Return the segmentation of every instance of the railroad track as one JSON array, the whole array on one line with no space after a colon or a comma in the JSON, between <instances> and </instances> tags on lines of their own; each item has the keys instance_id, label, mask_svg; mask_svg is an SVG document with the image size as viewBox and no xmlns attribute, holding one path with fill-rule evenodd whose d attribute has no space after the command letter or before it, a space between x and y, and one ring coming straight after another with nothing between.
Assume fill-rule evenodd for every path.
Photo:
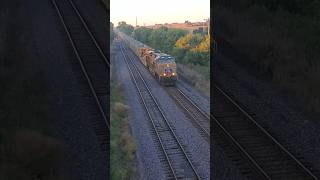
<instances>
[{"instance_id":1,"label":"railroad track","mask_svg":"<svg viewBox=\"0 0 320 180\"><path fill-rule=\"evenodd\" d=\"M203 138L208 142L210 142L210 116L206 113L199 107L186 95L179 89L176 87L166 87L165 89L168 93L183 110L186 115L191 119L192 124L196 127ZM129 53L136 57L136 55L132 53L132 51ZM153 79L157 80L156 78Z\"/></svg>"},{"instance_id":2,"label":"railroad track","mask_svg":"<svg viewBox=\"0 0 320 180\"><path fill-rule=\"evenodd\" d=\"M188 154L179 140L172 127L163 112L163 111L152 94L147 84L129 55L125 54L126 49L120 43L121 52L129 70L129 72L137 90L141 99L143 105L147 113L152 125L154 132L156 136L156 141L159 148L161 152L160 154L160 159L164 164L165 172L168 179L201 179L195 168Z\"/></svg>"},{"instance_id":3,"label":"railroad track","mask_svg":"<svg viewBox=\"0 0 320 180\"><path fill-rule=\"evenodd\" d=\"M199 130L200 134L204 137L207 142L210 142L210 116L202 110L186 95L180 90L178 88L174 87L167 87L166 89L169 94L178 104L185 112L191 119L195 127Z\"/></svg>"},{"instance_id":4,"label":"railroad track","mask_svg":"<svg viewBox=\"0 0 320 180\"><path fill-rule=\"evenodd\" d=\"M307 167L301 163L298 159L287 150L261 126L255 121L253 117L242 108L229 96L221 89L217 85L213 85L213 91L211 95L214 100L212 104L213 109L212 113L212 117L214 125L214 138L226 151L233 160L241 167L241 171L251 179L304 179L318 179L315 174L308 169L311 167Z\"/></svg>"},{"instance_id":5,"label":"railroad track","mask_svg":"<svg viewBox=\"0 0 320 180\"><path fill-rule=\"evenodd\" d=\"M84 19L80 12L72 0L52 0L52 3L56 11L60 21L66 33L67 38L70 43L75 56L72 61L77 71L82 72L77 78L79 79L80 83L84 84L84 89L80 90L89 106L90 120L94 129L102 150L108 160L107 150L109 135L108 131L109 127L109 122L106 111L107 109L109 87L108 86L108 81L109 63Z\"/></svg>"}]
</instances>

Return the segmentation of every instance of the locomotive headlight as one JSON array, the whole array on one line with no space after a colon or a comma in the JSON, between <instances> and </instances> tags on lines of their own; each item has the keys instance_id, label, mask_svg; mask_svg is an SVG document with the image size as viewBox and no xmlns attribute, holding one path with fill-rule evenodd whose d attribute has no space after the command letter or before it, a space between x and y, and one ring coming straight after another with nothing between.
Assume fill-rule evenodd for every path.
<instances>
[{"instance_id":1,"label":"locomotive headlight","mask_svg":"<svg viewBox=\"0 0 320 180\"><path fill-rule=\"evenodd\" d=\"M165 76L166 76L166 73L162 74Z\"/></svg>"},{"instance_id":2,"label":"locomotive headlight","mask_svg":"<svg viewBox=\"0 0 320 180\"><path fill-rule=\"evenodd\" d=\"M173 75L175 75L174 71L172 74Z\"/></svg>"}]
</instances>

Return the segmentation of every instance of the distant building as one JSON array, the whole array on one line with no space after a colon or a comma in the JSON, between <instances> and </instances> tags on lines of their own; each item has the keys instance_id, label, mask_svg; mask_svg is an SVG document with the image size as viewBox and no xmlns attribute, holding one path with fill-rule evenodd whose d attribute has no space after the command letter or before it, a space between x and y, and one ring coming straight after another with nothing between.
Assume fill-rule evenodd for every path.
<instances>
[{"instance_id":1,"label":"distant building","mask_svg":"<svg viewBox=\"0 0 320 180\"><path fill-rule=\"evenodd\" d=\"M153 29L157 29L163 26L167 27L168 28L177 29L181 29L189 31L191 33L195 32L206 31L208 28L208 23L206 22L189 22L189 20L186 24L186 22L182 23L170 23L158 24L146 26L143 27L145 27Z\"/></svg>"}]
</instances>

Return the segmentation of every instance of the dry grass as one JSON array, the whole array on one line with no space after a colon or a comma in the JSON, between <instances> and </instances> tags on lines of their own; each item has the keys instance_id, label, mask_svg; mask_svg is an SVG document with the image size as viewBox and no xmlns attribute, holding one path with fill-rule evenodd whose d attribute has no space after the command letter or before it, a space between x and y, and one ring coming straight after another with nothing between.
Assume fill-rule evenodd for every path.
<instances>
[{"instance_id":1,"label":"dry grass","mask_svg":"<svg viewBox=\"0 0 320 180\"><path fill-rule=\"evenodd\" d=\"M134 140L130 132L130 128L128 116L128 112L130 107L124 103L124 99L122 90L121 85L116 79L115 70L113 66L111 66L111 70L112 74L111 82L110 107L111 105L110 114L110 118L111 125L110 132L111 136L110 143L110 147L111 153L110 158L112 166L111 167L111 179L131 179L138 173L136 169L135 155L136 151L136 145Z\"/></svg>"},{"instance_id":2,"label":"dry grass","mask_svg":"<svg viewBox=\"0 0 320 180\"><path fill-rule=\"evenodd\" d=\"M110 143L111 149L111 165L112 163L111 171L111 175L112 179L130 179L136 172L134 158L135 158L136 146L133 138L130 133L130 130L128 118L128 106L125 105L119 102L114 102L116 103L111 103L112 108L111 113L111 145Z\"/></svg>"},{"instance_id":3,"label":"dry grass","mask_svg":"<svg viewBox=\"0 0 320 180\"><path fill-rule=\"evenodd\" d=\"M179 76L181 77L197 89L204 94L209 97L210 97L210 80L209 76L210 72L209 67L203 67L197 66L190 64L185 65L181 64L177 64ZM202 68L206 68L205 70Z\"/></svg>"},{"instance_id":4,"label":"dry grass","mask_svg":"<svg viewBox=\"0 0 320 180\"><path fill-rule=\"evenodd\" d=\"M125 113L124 114L128 113L129 106L128 106L124 104L119 102L115 102L114 105L113 109L115 110L113 111L119 114Z\"/></svg>"}]
</instances>

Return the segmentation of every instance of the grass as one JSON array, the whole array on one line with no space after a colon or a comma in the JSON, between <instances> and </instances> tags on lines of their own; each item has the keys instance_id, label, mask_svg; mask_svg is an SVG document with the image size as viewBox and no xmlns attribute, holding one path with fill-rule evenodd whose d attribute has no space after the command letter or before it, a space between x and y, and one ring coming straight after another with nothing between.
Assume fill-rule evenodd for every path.
<instances>
[{"instance_id":1,"label":"grass","mask_svg":"<svg viewBox=\"0 0 320 180\"><path fill-rule=\"evenodd\" d=\"M210 97L210 67L206 66L195 65L191 64L177 64L178 70L179 75L181 76L189 83L201 92L207 96Z\"/></svg>"},{"instance_id":2,"label":"grass","mask_svg":"<svg viewBox=\"0 0 320 180\"><path fill-rule=\"evenodd\" d=\"M111 127L110 131L111 137L110 147L111 153L110 157L111 161L111 179L132 179L135 174L137 173L134 159L135 159L136 146L134 140L131 135L128 117L128 112L129 108L124 102L124 98L122 90L121 85L117 82L114 70L111 66L111 71L112 73L111 78L111 82L110 107Z\"/></svg>"}]
</instances>

